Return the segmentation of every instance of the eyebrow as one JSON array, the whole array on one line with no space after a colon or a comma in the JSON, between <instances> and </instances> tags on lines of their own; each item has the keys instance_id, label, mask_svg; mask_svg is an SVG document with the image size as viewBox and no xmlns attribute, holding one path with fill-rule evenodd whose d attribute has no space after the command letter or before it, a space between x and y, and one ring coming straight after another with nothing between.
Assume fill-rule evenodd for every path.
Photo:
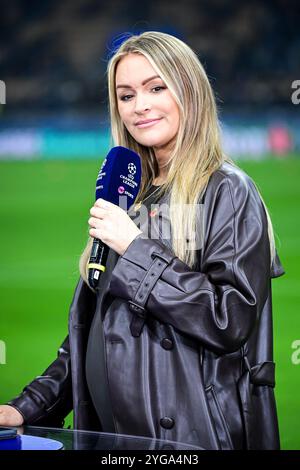
<instances>
[{"instance_id":1,"label":"eyebrow","mask_svg":"<svg viewBox=\"0 0 300 470\"><path fill-rule=\"evenodd\" d=\"M144 85L155 78L162 78L158 75L153 75L155 76L152 76L148 78L142 82L142 85ZM126 85L121 84L117 86L116 89L121 88L132 88L131 86L127 85Z\"/></svg>"}]
</instances>

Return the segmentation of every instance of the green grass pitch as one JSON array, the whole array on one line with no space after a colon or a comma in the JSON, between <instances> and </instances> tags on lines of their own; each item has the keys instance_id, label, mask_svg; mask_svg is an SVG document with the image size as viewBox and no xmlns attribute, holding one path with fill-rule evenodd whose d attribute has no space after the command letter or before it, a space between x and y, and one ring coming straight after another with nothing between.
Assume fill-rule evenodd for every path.
<instances>
[{"instance_id":1,"label":"green grass pitch","mask_svg":"<svg viewBox=\"0 0 300 470\"><path fill-rule=\"evenodd\" d=\"M6 364L0 364L0 404L19 393L25 385L42 372L55 357L57 349L67 333L67 322L69 306L78 277L78 259L88 237L88 226L89 210L94 201L94 187L101 161L60 161L0 162L0 213L1 221L0 244L1 255L0 274L0 340L5 341ZM271 214L277 238L278 251L286 272L285 276L273 281L273 298L276 374L276 393L281 435L282 449L300 449L299 421L300 399L299 391L300 381L300 366L292 363L292 342L300 339L300 320L299 316L300 294L299 271L300 261L299 214L300 192L300 158L295 157L285 160L271 159L260 162L241 162L240 166L256 181ZM65 425L72 424L70 415Z\"/></svg>"}]
</instances>

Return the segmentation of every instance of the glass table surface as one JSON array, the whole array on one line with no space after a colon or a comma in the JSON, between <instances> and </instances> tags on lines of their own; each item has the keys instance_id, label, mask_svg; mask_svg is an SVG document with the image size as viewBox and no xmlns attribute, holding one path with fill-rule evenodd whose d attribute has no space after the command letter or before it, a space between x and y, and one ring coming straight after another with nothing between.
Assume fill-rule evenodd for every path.
<instances>
[{"instance_id":1,"label":"glass table surface","mask_svg":"<svg viewBox=\"0 0 300 470\"><path fill-rule=\"evenodd\" d=\"M89 431L45 427L27 426L17 428L19 436L32 436L49 439L61 442L64 450L171 450L203 450L203 448L194 445L172 441L158 439L146 437L117 434Z\"/></svg>"}]
</instances>

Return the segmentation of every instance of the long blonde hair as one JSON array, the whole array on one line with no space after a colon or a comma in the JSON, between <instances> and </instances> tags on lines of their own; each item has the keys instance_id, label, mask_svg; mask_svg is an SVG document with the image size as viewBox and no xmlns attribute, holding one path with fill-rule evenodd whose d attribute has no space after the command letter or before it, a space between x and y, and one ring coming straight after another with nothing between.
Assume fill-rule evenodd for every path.
<instances>
[{"instance_id":1,"label":"long blonde hair","mask_svg":"<svg viewBox=\"0 0 300 470\"><path fill-rule=\"evenodd\" d=\"M118 110L115 82L116 71L119 61L128 54L142 54L150 63L160 76L172 94L178 106L180 114L180 122L176 141L167 163L168 171L166 180L159 191L160 194L168 192L170 208L176 204L176 211L170 211L170 220L172 231L177 236L172 238L172 248L177 257L193 268L196 262L196 250L191 249L190 243L196 230L197 204L204 193L211 175L226 161L233 163L222 151L220 140L220 132L215 99L207 75L197 56L189 46L177 38L165 33L150 31L137 35L131 36L124 41L109 61L107 69L112 145L120 145L136 151L141 156L142 170L142 179L139 193L135 202L142 201L150 183L158 174L158 165L152 148L141 145L129 134L120 117ZM81 275L87 283L87 263L91 253L92 239L90 237L87 244L79 263ZM268 229L272 260L275 255L275 244L271 221L265 206L268 222Z\"/></svg>"}]
</instances>

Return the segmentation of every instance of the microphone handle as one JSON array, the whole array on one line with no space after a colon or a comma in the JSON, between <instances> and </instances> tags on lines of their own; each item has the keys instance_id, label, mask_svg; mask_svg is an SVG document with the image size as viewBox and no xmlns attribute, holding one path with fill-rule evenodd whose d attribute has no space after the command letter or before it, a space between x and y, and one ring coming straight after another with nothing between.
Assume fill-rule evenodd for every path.
<instances>
[{"instance_id":1,"label":"microphone handle","mask_svg":"<svg viewBox=\"0 0 300 470\"><path fill-rule=\"evenodd\" d=\"M89 283L92 288L97 289L98 287L100 277L101 273L105 271L106 267L106 263L109 251L109 247L100 240L96 238L94 238L89 262L88 267L88 279Z\"/></svg>"}]
</instances>

